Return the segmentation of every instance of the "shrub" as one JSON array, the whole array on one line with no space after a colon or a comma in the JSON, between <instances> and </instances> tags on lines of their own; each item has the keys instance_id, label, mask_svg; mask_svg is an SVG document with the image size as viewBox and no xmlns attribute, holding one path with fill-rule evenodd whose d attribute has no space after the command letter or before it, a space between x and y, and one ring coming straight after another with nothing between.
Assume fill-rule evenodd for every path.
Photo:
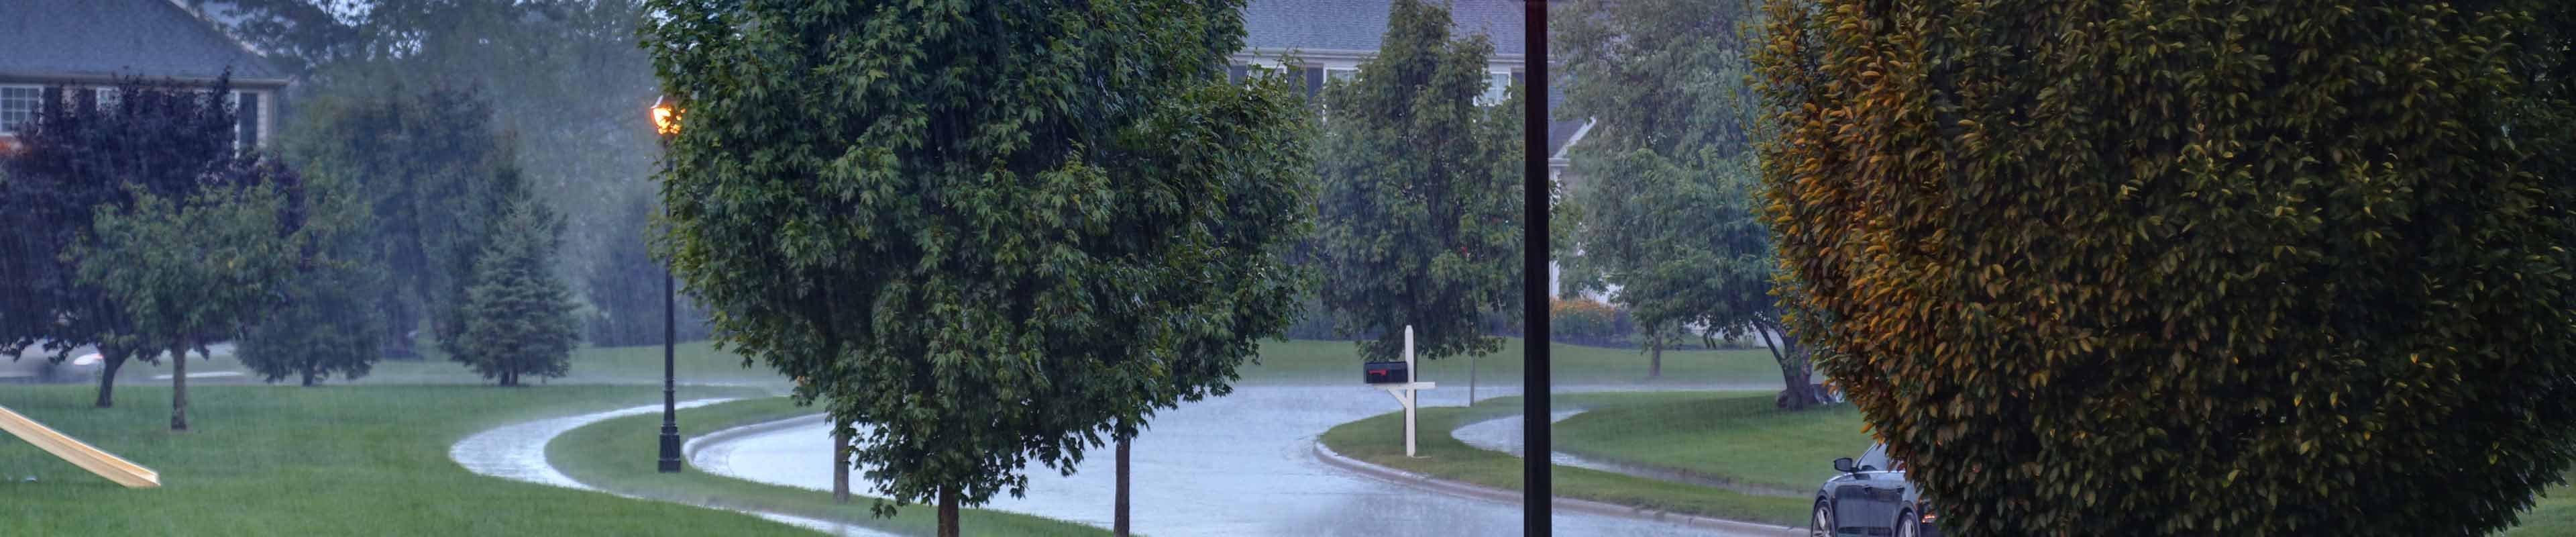
<instances>
[{"instance_id":1,"label":"shrub","mask_svg":"<svg viewBox=\"0 0 2576 537\"><path fill-rule=\"evenodd\" d=\"M2571 280L2569 194L2564 96L2537 93L2563 81L2536 73L2565 67L2563 32L2534 24L2533 11L2568 7L2541 1L2459 3L2127 1L2111 6L1773 0L1761 75L1780 137L1762 149L1779 253L1813 311L1792 321L1825 357L1819 363L1913 472L1953 529L1976 535L2481 535L2505 525L2569 467L2576 402L2576 280Z\"/></svg>"}]
</instances>

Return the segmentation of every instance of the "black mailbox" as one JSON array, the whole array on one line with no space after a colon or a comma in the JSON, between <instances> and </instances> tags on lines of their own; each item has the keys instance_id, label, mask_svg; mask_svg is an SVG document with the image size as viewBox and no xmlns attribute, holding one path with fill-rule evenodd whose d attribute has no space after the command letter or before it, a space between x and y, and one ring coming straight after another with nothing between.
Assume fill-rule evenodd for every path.
<instances>
[{"instance_id":1,"label":"black mailbox","mask_svg":"<svg viewBox=\"0 0 2576 537\"><path fill-rule=\"evenodd\" d=\"M1371 384L1395 384L1408 383L1412 381L1407 362L1371 362L1365 364L1365 382Z\"/></svg>"}]
</instances>

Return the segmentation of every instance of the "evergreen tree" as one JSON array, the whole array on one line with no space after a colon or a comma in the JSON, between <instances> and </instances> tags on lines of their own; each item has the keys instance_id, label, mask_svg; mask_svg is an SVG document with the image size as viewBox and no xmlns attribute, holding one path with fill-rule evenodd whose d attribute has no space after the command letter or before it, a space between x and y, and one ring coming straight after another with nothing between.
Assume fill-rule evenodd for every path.
<instances>
[{"instance_id":1,"label":"evergreen tree","mask_svg":"<svg viewBox=\"0 0 2576 537\"><path fill-rule=\"evenodd\" d=\"M659 344L664 336L667 262L654 256L651 251L654 197L638 194L623 204L622 230L608 236L602 246L603 258L591 267L581 282L589 311L585 313L585 341L594 346L623 346ZM680 341L703 340L709 335L705 312L686 296L678 298L675 336Z\"/></svg>"},{"instance_id":2,"label":"evergreen tree","mask_svg":"<svg viewBox=\"0 0 2576 537\"><path fill-rule=\"evenodd\" d=\"M313 386L335 373L352 380L365 376L381 355L382 315L374 300L383 284L382 268L375 263L365 216L366 206L346 184L326 176L308 177L307 198L289 201L300 209L288 212L300 218L307 235L295 273L283 286L283 305L244 335L236 355L246 366L270 382L297 377L303 386Z\"/></svg>"},{"instance_id":3,"label":"evergreen tree","mask_svg":"<svg viewBox=\"0 0 2576 537\"><path fill-rule=\"evenodd\" d=\"M1368 360L1392 360L1400 355L1405 325L1415 327L1417 353L1425 359L1494 353L1502 343L1481 328L1488 314L1514 315L1520 277L1521 107L1516 89L1507 103L1481 108L1475 101L1487 88L1487 59L1494 48L1483 35L1453 39L1447 7L1419 0L1395 0L1379 54L1361 65L1355 80L1332 85L1324 91L1326 119L1318 158L1323 186L1317 254L1325 271L1322 300L1339 314L1343 334L1377 334L1358 345Z\"/></svg>"},{"instance_id":4,"label":"evergreen tree","mask_svg":"<svg viewBox=\"0 0 2576 537\"><path fill-rule=\"evenodd\" d=\"M519 386L527 376L560 377L568 371L570 354L578 336L569 290L551 269L561 223L537 201L518 202L497 221L484 254L479 256L462 310L464 328L452 346L456 351L451 357L487 378L497 379L501 386Z\"/></svg>"},{"instance_id":5,"label":"evergreen tree","mask_svg":"<svg viewBox=\"0 0 2576 537\"><path fill-rule=\"evenodd\" d=\"M368 206L368 241L375 249L371 263L383 267L385 282L371 299L384 315L385 339L394 344L394 352L409 354L412 334L425 320L443 349L452 354L466 318L461 312L469 281L495 223L511 204L530 197L508 137L493 123L491 104L473 91L441 88L415 92L397 88L358 94L324 94L304 103L299 128L288 130L284 152L305 172L353 185Z\"/></svg>"}]
</instances>

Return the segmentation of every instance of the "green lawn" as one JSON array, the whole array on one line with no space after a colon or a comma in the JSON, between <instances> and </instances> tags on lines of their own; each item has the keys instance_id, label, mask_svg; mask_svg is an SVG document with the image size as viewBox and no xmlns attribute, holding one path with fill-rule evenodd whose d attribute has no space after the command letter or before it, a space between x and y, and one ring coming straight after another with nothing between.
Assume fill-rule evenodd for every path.
<instances>
[{"instance_id":1,"label":"green lawn","mask_svg":"<svg viewBox=\"0 0 2576 537\"><path fill-rule=\"evenodd\" d=\"M1777 410L1772 395L1723 396L1703 393L1679 399L1605 398L1605 403L1554 426L1556 450L1588 458L1702 476L1795 495L1807 495L1835 473L1830 462L1837 457L1857 457L1872 443L1857 409L1847 405L1796 412Z\"/></svg>"},{"instance_id":2,"label":"green lawn","mask_svg":"<svg viewBox=\"0 0 2576 537\"><path fill-rule=\"evenodd\" d=\"M2501 534L2514 537L2576 536L2576 486L2560 485L2549 488L2532 509L2521 514L2521 525Z\"/></svg>"},{"instance_id":3,"label":"green lawn","mask_svg":"<svg viewBox=\"0 0 2576 537\"><path fill-rule=\"evenodd\" d=\"M1555 383L1561 385L1734 386L1778 386L1778 369L1767 351L1756 349L1667 351L1661 378L1646 379L1649 357L1636 350L1558 344L1551 347ZM1243 368L1241 385L1359 384L1360 359L1352 341L1264 340L1258 361ZM663 377L660 345L629 347L583 347L576 351L567 377L535 380L547 384L655 384ZM763 363L744 368L741 356L715 350L709 342L701 341L678 344L674 357L679 379L684 383L785 387L789 381ZM423 344L424 360L384 360L356 384L470 384L490 382L438 354L433 345ZM1521 339L1505 338L1502 351L1475 360L1477 381L1487 385L1518 385L1521 379ZM1468 357L1419 362L1419 379L1461 385L1469 379ZM170 372L167 360L158 365L130 362L120 374L119 385L167 384L149 377ZM239 361L228 356L211 360L191 358L190 373L245 371ZM254 377L196 379L203 384L258 384ZM336 378L327 383L346 383Z\"/></svg>"},{"instance_id":4,"label":"green lawn","mask_svg":"<svg viewBox=\"0 0 2576 537\"><path fill-rule=\"evenodd\" d=\"M1558 385L1642 385L1675 386L1756 385L1777 389L1781 381L1777 364L1765 350L1720 350L1666 351L1661 378L1647 380L1649 357L1635 349L1617 349L1559 344L1551 346L1552 381ZM1348 341L1295 340L1283 342L1265 339L1258 364L1248 365L1243 371L1243 384L1359 384L1361 375L1356 344ZM1500 352L1478 358L1474 366L1479 383L1490 385L1516 385L1521 382L1522 340L1507 337ZM1469 377L1469 358L1455 357L1432 361L1418 361L1417 379L1464 387Z\"/></svg>"},{"instance_id":5,"label":"green lawn","mask_svg":"<svg viewBox=\"0 0 2576 537\"><path fill-rule=\"evenodd\" d=\"M0 441L0 517L13 535L793 535L810 532L746 515L503 480L472 474L449 459L447 449L460 438L485 428L533 419L646 404L659 399L652 389L569 386L506 388L471 386L261 387L207 386L190 390L192 433L167 432L169 405L167 385L139 383L120 388L117 408L93 409L91 386L0 386L0 404L96 446L158 471L165 487L139 490L121 488L19 441ZM753 391L701 389L697 395L757 396Z\"/></svg>"},{"instance_id":6,"label":"green lawn","mask_svg":"<svg viewBox=\"0 0 2576 537\"><path fill-rule=\"evenodd\" d=\"M1769 510L1740 519L1799 525L1808 507L1802 498L1834 473L1829 462L1836 457L1855 457L1871 443L1856 409L1846 406L1793 413L1777 410L1770 394L1683 392L1679 393L1561 394L1555 406L1592 409L1555 425L1554 448L1583 457L1717 478L1798 495L1787 502L1747 502L1746 507ZM1377 457L1364 460L1495 486L1519 487L1519 459L1492 454L1429 460L1405 460L1396 441L1400 423L1390 414L1336 428L1325 439L1339 451L1344 443L1369 444ZM1637 505L1686 505L1691 502L1722 502L1739 500L1680 488L1696 496L1669 496L1647 502L1606 499L1645 494L1650 489L1560 466L1556 474L1558 494ZM2515 537L2576 535L2576 487L2563 485L2551 488L2523 518L2524 525L2503 533ZM1446 449L1465 448L1446 433L1457 425L1518 411L1516 405L1498 402L1471 415L1449 408L1424 410L1420 441L1427 456L1435 443ZM1435 426L1433 410L1446 417Z\"/></svg>"},{"instance_id":7,"label":"green lawn","mask_svg":"<svg viewBox=\"0 0 2576 537\"><path fill-rule=\"evenodd\" d=\"M936 529L935 508L923 504L903 507L893 519L875 519L870 514L872 499L859 495L849 504L836 504L827 492L758 483L692 471L673 474L658 473L649 457L631 449L604 449L600 446L646 446L658 432L660 415L645 415L611 420L579 428L557 438L547 449L548 459L567 475L590 485L637 496L709 503L735 508L786 513L811 518L847 522L893 533L909 535L933 535ZM683 410L681 418L689 429L705 432L815 413L815 408L794 406L785 398L761 398ZM1107 531L1088 526L1027 515L965 508L960 514L963 533L977 535L1106 535ZM854 486L865 489L867 482L854 476Z\"/></svg>"},{"instance_id":8,"label":"green lawn","mask_svg":"<svg viewBox=\"0 0 2576 537\"><path fill-rule=\"evenodd\" d=\"M1417 459L1402 455L1400 411L1337 426L1323 434L1320 440L1338 453L1363 461L1458 481L1512 490L1522 487L1521 459L1508 454L1474 448L1455 439L1450 432L1463 425L1519 412L1518 397L1505 397L1472 409L1459 407L1423 408L1418 412ZM1728 519L1787 525L1803 525L1809 502L1806 498L1752 495L1719 488L1670 482L1558 465L1553 471L1553 493L1560 497L1576 498ZM1643 404L1710 397L1709 392L1668 392L1664 393L1560 394L1554 398L1555 405L1599 408L1617 404Z\"/></svg>"}]
</instances>

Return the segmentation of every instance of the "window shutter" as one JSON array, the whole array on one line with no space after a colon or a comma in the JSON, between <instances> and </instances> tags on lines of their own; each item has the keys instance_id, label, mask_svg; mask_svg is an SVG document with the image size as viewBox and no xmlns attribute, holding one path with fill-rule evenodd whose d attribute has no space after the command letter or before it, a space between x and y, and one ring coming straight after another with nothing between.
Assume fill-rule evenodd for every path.
<instances>
[{"instance_id":1,"label":"window shutter","mask_svg":"<svg viewBox=\"0 0 2576 537\"><path fill-rule=\"evenodd\" d=\"M59 86L46 86L41 91L41 97L35 107L30 110L32 117L41 117L54 110L60 110L69 108L61 106L63 99L63 88Z\"/></svg>"},{"instance_id":2,"label":"window shutter","mask_svg":"<svg viewBox=\"0 0 2576 537\"><path fill-rule=\"evenodd\" d=\"M1228 65L1229 83L1242 83L1248 78L1248 68L1244 65Z\"/></svg>"},{"instance_id":3,"label":"window shutter","mask_svg":"<svg viewBox=\"0 0 2576 537\"><path fill-rule=\"evenodd\" d=\"M1307 96L1311 98L1319 97L1324 82L1324 70L1319 64L1302 68L1307 87Z\"/></svg>"},{"instance_id":4,"label":"window shutter","mask_svg":"<svg viewBox=\"0 0 2576 537\"><path fill-rule=\"evenodd\" d=\"M237 111L239 146L246 148L257 148L260 137L259 129L260 102L258 93L239 93L239 105Z\"/></svg>"}]
</instances>

